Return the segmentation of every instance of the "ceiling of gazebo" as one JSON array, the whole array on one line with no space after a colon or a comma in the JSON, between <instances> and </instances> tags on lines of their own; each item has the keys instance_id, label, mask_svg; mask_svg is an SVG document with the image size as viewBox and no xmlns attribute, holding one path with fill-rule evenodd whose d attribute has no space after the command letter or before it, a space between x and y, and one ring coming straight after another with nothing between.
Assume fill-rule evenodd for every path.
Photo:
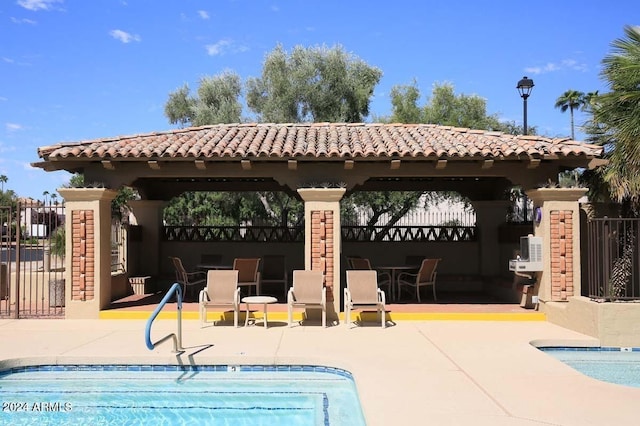
<instances>
[{"instance_id":1,"label":"ceiling of gazebo","mask_svg":"<svg viewBox=\"0 0 640 426\"><path fill-rule=\"evenodd\" d=\"M579 167L587 167L602 156L602 147L565 139L536 136L516 136L502 133L424 124L304 123L300 124L223 124L136 135L63 143L39 148L38 153L41 161L32 165L48 171L61 170L84 173L86 182L98 182L113 188L123 185L135 186L146 199L167 199L186 190L286 190L290 192L299 187L331 184L344 186L349 190L426 190L463 188L469 190L513 184L534 187L556 179L558 171Z\"/></svg>"}]
</instances>

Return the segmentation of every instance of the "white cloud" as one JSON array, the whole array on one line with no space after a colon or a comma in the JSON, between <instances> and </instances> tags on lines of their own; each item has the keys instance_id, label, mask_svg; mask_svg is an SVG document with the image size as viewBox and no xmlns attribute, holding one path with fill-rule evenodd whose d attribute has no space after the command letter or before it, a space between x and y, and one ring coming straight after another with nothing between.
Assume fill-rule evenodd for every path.
<instances>
[{"instance_id":1,"label":"white cloud","mask_svg":"<svg viewBox=\"0 0 640 426\"><path fill-rule=\"evenodd\" d=\"M13 123L5 123L6 130L10 132L18 131L19 130L23 129L23 126L19 124Z\"/></svg>"},{"instance_id":2,"label":"white cloud","mask_svg":"<svg viewBox=\"0 0 640 426\"><path fill-rule=\"evenodd\" d=\"M272 5L271 8L272 11L275 12L279 12L280 10L279 6L275 5Z\"/></svg>"},{"instance_id":3,"label":"white cloud","mask_svg":"<svg viewBox=\"0 0 640 426\"><path fill-rule=\"evenodd\" d=\"M16 24L26 24L35 25L37 22L33 20L24 18L20 19L13 17L11 17L11 21Z\"/></svg>"},{"instance_id":4,"label":"white cloud","mask_svg":"<svg viewBox=\"0 0 640 426\"><path fill-rule=\"evenodd\" d=\"M550 62L542 66L528 67L525 68L524 71L530 74L534 74L534 75L567 70L584 72L588 70L588 66L573 59L565 59L557 63Z\"/></svg>"},{"instance_id":5,"label":"white cloud","mask_svg":"<svg viewBox=\"0 0 640 426\"><path fill-rule=\"evenodd\" d=\"M109 32L110 35L117 40L121 41L123 43L129 43L132 41L137 41L137 42L141 41L141 39L139 35L132 34L118 29Z\"/></svg>"},{"instance_id":6,"label":"white cloud","mask_svg":"<svg viewBox=\"0 0 640 426\"><path fill-rule=\"evenodd\" d=\"M208 20L210 17L208 12L204 10L198 10L198 12L197 12L201 19L206 20Z\"/></svg>"},{"instance_id":7,"label":"white cloud","mask_svg":"<svg viewBox=\"0 0 640 426\"><path fill-rule=\"evenodd\" d=\"M4 62L12 64L16 62L13 59L5 57L2 57L2 59Z\"/></svg>"},{"instance_id":8,"label":"white cloud","mask_svg":"<svg viewBox=\"0 0 640 426\"><path fill-rule=\"evenodd\" d=\"M17 3L20 6L28 10L34 11L43 10L51 10L55 8L55 3L62 3L64 0L18 0Z\"/></svg>"},{"instance_id":9,"label":"white cloud","mask_svg":"<svg viewBox=\"0 0 640 426\"><path fill-rule=\"evenodd\" d=\"M227 39L223 39L213 44L210 44L205 46L208 55L213 56L223 55L227 53L240 53L245 52L250 50L248 46L238 44L231 40Z\"/></svg>"},{"instance_id":10,"label":"white cloud","mask_svg":"<svg viewBox=\"0 0 640 426\"><path fill-rule=\"evenodd\" d=\"M0 101L8 101L8 98L4 97L5 96L0 96Z\"/></svg>"},{"instance_id":11,"label":"white cloud","mask_svg":"<svg viewBox=\"0 0 640 426\"><path fill-rule=\"evenodd\" d=\"M207 54L211 56L215 56L224 54L227 49L227 47L231 45L231 41L229 40L223 39L214 44L206 45L205 47L207 51Z\"/></svg>"}]
</instances>

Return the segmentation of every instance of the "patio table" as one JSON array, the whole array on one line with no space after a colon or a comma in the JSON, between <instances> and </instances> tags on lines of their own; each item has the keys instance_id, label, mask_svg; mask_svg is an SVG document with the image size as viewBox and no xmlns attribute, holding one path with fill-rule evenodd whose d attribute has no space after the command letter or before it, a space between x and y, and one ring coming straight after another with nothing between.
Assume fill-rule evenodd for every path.
<instances>
[{"instance_id":1,"label":"patio table","mask_svg":"<svg viewBox=\"0 0 640 426\"><path fill-rule=\"evenodd\" d=\"M277 303L277 298L269 296L248 296L241 299L242 303L245 303L246 310L245 321L245 328L248 324L250 309L250 304L263 304L263 319L264 329L268 328L267 313L267 304Z\"/></svg>"},{"instance_id":2,"label":"patio table","mask_svg":"<svg viewBox=\"0 0 640 426\"><path fill-rule=\"evenodd\" d=\"M391 292L391 300L396 301L399 297L399 286L397 282L397 271L404 271L415 270L419 268L419 266L413 265L400 265L396 266L376 266L375 269L382 271L388 271L390 274L391 286L390 284Z\"/></svg>"}]
</instances>

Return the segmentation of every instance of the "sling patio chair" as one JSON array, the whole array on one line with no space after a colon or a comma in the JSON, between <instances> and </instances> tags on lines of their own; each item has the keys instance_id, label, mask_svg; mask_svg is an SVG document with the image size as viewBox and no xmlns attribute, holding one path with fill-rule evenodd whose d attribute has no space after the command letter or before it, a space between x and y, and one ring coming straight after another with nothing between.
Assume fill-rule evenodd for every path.
<instances>
[{"instance_id":1,"label":"sling patio chair","mask_svg":"<svg viewBox=\"0 0 640 426\"><path fill-rule=\"evenodd\" d=\"M293 270L293 285L289 290L287 295L288 315L288 324L290 328L293 323L293 307L312 307L321 308L322 312L322 326L326 328L326 293L324 285L324 276L322 271L300 270Z\"/></svg>"},{"instance_id":2,"label":"sling patio chair","mask_svg":"<svg viewBox=\"0 0 640 426\"><path fill-rule=\"evenodd\" d=\"M371 265L369 258L354 257L350 257L346 259L350 270L374 270ZM386 287L391 291L393 283L392 282L392 278L390 273L385 271L378 271L378 285Z\"/></svg>"},{"instance_id":3,"label":"sling patio chair","mask_svg":"<svg viewBox=\"0 0 640 426\"><path fill-rule=\"evenodd\" d=\"M238 271L234 270L209 270L207 274L207 287L199 292L199 314L202 326L208 323L207 318L207 309L215 307L232 307L234 316L234 327L238 327L238 321L240 306L240 289L238 286Z\"/></svg>"},{"instance_id":4,"label":"sling patio chair","mask_svg":"<svg viewBox=\"0 0 640 426\"><path fill-rule=\"evenodd\" d=\"M375 308L380 318L382 328L386 327L385 293L378 287L377 278L377 272L372 270L348 270L346 273L346 287L344 290L344 300L346 323L348 326L351 322L351 311L354 309Z\"/></svg>"},{"instance_id":5,"label":"sling patio chair","mask_svg":"<svg viewBox=\"0 0 640 426\"><path fill-rule=\"evenodd\" d=\"M184 267L180 257L168 257L171 259L174 266L176 278L176 282L182 284L185 300L190 290L197 291L204 287L206 280L206 273L202 271L187 272Z\"/></svg>"},{"instance_id":6,"label":"sling patio chair","mask_svg":"<svg viewBox=\"0 0 640 426\"><path fill-rule=\"evenodd\" d=\"M414 287L415 289L417 301L420 303L420 287L426 287L431 286L433 289L433 293L434 301L437 301L436 294L436 279L437 271L436 271L438 264L441 259L437 258L427 259L423 259L419 270L417 274L407 273L408 272L401 273L398 277L398 298L400 297L403 287Z\"/></svg>"},{"instance_id":7,"label":"sling patio chair","mask_svg":"<svg viewBox=\"0 0 640 426\"><path fill-rule=\"evenodd\" d=\"M238 286L243 287L248 287L247 295L251 295L251 288L255 287L255 295L260 295L260 282L261 278L259 270L260 258L235 258L233 262L233 270L238 271Z\"/></svg>"}]
</instances>

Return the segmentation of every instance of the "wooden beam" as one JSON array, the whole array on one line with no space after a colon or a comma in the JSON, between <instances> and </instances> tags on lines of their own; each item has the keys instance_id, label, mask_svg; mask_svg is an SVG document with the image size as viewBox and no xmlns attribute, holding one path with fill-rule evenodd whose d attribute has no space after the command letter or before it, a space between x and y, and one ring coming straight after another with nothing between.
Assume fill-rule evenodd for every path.
<instances>
[{"instance_id":1,"label":"wooden beam","mask_svg":"<svg viewBox=\"0 0 640 426\"><path fill-rule=\"evenodd\" d=\"M401 160L397 159L393 160L391 160L390 164L390 168L391 170L395 170L399 169L401 164Z\"/></svg>"},{"instance_id":2,"label":"wooden beam","mask_svg":"<svg viewBox=\"0 0 640 426\"><path fill-rule=\"evenodd\" d=\"M610 162L607 159L595 158L589 161L588 168L590 170L597 168L597 167L606 165Z\"/></svg>"},{"instance_id":3,"label":"wooden beam","mask_svg":"<svg viewBox=\"0 0 640 426\"><path fill-rule=\"evenodd\" d=\"M345 160L344 165L344 169L347 170L351 170L354 168L355 164L354 160Z\"/></svg>"},{"instance_id":4,"label":"wooden beam","mask_svg":"<svg viewBox=\"0 0 640 426\"><path fill-rule=\"evenodd\" d=\"M241 160L241 165L242 169L247 171L252 169L251 161L250 160Z\"/></svg>"},{"instance_id":5,"label":"wooden beam","mask_svg":"<svg viewBox=\"0 0 640 426\"><path fill-rule=\"evenodd\" d=\"M291 170L297 170L297 160L288 160L287 165L288 169Z\"/></svg>"},{"instance_id":6,"label":"wooden beam","mask_svg":"<svg viewBox=\"0 0 640 426\"><path fill-rule=\"evenodd\" d=\"M436 165L436 169L442 169L446 168L447 164L447 160L438 160Z\"/></svg>"},{"instance_id":7,"label":"wooden beam","mask_svg":"<svg viewBox=\"0 0 640 426\"><path fill-rule=\"evenodd\" d=\"M204 160L195 160L195 164L196 168L200 170L204 170L207 168L206 164Z\"/></svg>"},{"instance_id":8,"label":"wooden beam","mask_svg":"<svg viewBox=\"0 0 640 426\"><path fill-rule=\"evenodd\" d=\"M109 160L102 160L101 162L104 168L108 170L113 170L115 169L115 165Z\"/></svg>"},{"instance_id":9,"label":"wooden beam","mask_svg":"<svg viewBox=\"0 0 640 426\"><path fill-rule=\"evenodd\" d=\"M481 168L484 169L488 169L492 168L494 164L494 160L492 159L487 159L483 161Z\"/></svg>"},{"instance_id":10,"label":"wooden beam","mask_svg":"<svg viewBox=\"0 0 640 426\"><path fill-rule=\"evenodd\" d=\"M536 158L532 158L529 160L529 164L527 166L528 169L534 169L539 167L541 160Z\"/></svg>"},{"instance_id":11,"label":"wooden beam","mask_svg":"<svg viewBox=\"0 0 640 426\"><path fill-rule=\"evenodd\" d=\"M154 170L160 170L160 164L159 162L154 160L151 160L147 162L149 167Z\"/></svg>"}]
</instances>

